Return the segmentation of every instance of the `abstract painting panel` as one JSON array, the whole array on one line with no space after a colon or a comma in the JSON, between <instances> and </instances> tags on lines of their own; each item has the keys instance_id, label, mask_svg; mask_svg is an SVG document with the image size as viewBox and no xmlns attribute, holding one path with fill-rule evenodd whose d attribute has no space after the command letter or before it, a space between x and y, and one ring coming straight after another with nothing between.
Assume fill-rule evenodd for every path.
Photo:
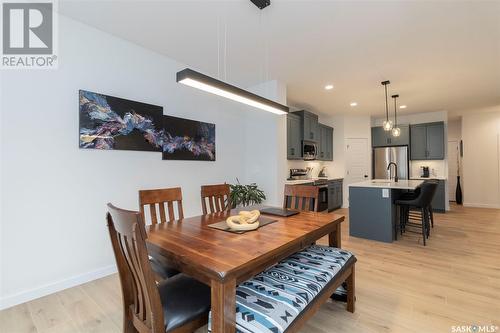
<instances>
[{"instance_id":1,"label":"abstract painting panel","mask_svg":"<svg viewBox=\"0 0 500 333\"><path fill-rule=\"evenodd\" d=\"M142 103L83 90L79 90L79 147L85 149L90 149L156 151L162 151L164 135L162 125L163 107Z\"/></svg>"},{"instance_id":2,"label":"abstract painting panel","mask_svg":"<svg viewBox=\"0 0 500 333\"><path fill-rule=\"evenodd\" d=\"M215 161L215 124L208 123L169 116L163 116L164 141L163 144L163 160L194 160Z\"/></svg>"}]
</instances>

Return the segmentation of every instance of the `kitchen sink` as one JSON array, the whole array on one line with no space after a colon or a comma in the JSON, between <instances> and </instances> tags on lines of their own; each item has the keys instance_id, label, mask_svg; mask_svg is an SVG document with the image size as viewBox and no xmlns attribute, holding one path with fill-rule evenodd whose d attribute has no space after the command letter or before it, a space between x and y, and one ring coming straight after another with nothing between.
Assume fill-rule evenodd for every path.
<instances>
[{"instance_id":1,"label":"kitchen sink","mask_svg":"<svg viewBox=\"0 0 500 333\"><path fill-rule=\"evenodd\" d=\"M392 182L388 180L378 179L380 180L373 180L370 182L374 183L385 184L389 184Z\"/></svg>"}]
</instances>

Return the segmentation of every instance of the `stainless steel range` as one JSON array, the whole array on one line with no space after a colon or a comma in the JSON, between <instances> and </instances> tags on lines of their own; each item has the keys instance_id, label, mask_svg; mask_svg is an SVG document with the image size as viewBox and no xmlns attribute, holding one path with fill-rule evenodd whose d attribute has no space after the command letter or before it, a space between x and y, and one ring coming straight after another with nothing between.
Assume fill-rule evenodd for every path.
<instances>
[{"instance_id":1,"label":"stainless steel range","mask_svg":"<svg viewBox=\"0 0 500 333\"><path fill-rule=\"evenodd\" d=\"M311 182L306 184L309 185L311 184L318 187L319 191L318 210L323 211L328 209L328 178L320 178L312 179L310 175L311 168L307 168L305 169L290 169L290 178L287 180L310 180Z\"/></svg>"}]
</instances>

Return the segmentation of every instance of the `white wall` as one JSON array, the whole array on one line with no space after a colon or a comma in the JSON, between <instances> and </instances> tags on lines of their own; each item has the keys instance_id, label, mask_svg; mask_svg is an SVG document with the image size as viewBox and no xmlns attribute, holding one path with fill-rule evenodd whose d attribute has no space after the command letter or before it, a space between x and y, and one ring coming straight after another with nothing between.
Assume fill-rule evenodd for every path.
<instances>
[{"instance_id":1,"label":"white wall","mask_svg":"<svg viewBox=\"0 0 500 333\"><path fill-rule=\"evenodd\" d=\"M245 174L245 180L248 184L254 182L261 185L266 194L266 204L281 206L282 202L284 183L287 177L286 170L286 116L278 116L271 113L256 110L253 112L249 111L244 114L245 126L245 158L244 162ZM279 103L286 104L286 87L281 83L277 81L270 81L248 88L250 91L273 100Z\"/></svg>"},{"instance_id":2,"label":"white wall","mask_svg":"<svg viewBox=\"0 0 500 333\"><path fill-rule=\"evenodd\" d=\"M461 118L460 118L448 121L448 141L455 140L460 141L462 137L461 132L462 125L462 121Z\"/></svg>"},{"instance_id":3,"label":"white wall","mask_svg":"<svg viewBox=\"0 0 500 333\"><path fill-rule=\"evenodd\" d=\"M463 112L462 121L462 137L464 146L463 169L464 205L479 207L500 208L500 105L492 107L476 110L469 110Z\"/></svg>"},{"instance_id":4,"label":"white wall","mask_svg":"<svg viewBox=\"0 0 500 333\"><path fill-rule=\"evenodd\" d=\"M199 187L204 184L250 179L255 180L268 191L272 200L276 198L277 185L262 184L279 172L275 165L258 170L258 178L254 169L245 170L246 161L262 157L247 153L246 145L245 112L262 121L263 126L272 123L280 123L279 117L175 83L175 73L187 66L66 18L60 17L60 42L59 69L52 71L2 71L1 130L1 192L2 198L1 279L0 308L21 302L113 272L114 262L105 224L105 203L111 202L123 208L137 209L137 193L138 189L182 186L186 216L201 214ZM164 113L216 124L216 162L178 161L162 161L161 153L147 152L83 150L78 148L78 89L84 89L163 106ZM265 136L280 127L272 125L265 131L252 133L266 142ZM286 152L274 152L278 157ZM262 177L267 172L273 176Z\"/></svg>"}]
</instances>

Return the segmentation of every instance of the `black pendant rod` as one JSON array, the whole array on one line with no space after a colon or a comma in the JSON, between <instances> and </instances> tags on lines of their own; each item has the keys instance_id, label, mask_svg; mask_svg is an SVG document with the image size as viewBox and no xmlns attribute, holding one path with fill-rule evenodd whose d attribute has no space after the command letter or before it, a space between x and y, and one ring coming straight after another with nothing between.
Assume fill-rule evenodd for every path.
<instances>
[{"instance_id":1,"label":"black pendant rod","mask_svg":"<svg viewBox=\"0 0 500 333\"><path fill-rule=\"evenodd\" d=\"M396 101L398 97L399 99L399 94L395 94L397 95L392 95L392 98L394 98L394 111L395 111L394 116L395 124L394 122L394 127L398 126L397 125L397 103Z\"/></svg>"},{"instance_id":2,"label":"black pendant rod","mask_svg":"<svg viewBox=\"0 0 500 333\"><path fill-rule=\"evenodd\" d=\"M380 83L385 86L385 97L386 113L386 121L389 121L388 110L388 100L387 85L391 83L389 82L391 81L387 80Z\"/></svg>"}]
</instances>

